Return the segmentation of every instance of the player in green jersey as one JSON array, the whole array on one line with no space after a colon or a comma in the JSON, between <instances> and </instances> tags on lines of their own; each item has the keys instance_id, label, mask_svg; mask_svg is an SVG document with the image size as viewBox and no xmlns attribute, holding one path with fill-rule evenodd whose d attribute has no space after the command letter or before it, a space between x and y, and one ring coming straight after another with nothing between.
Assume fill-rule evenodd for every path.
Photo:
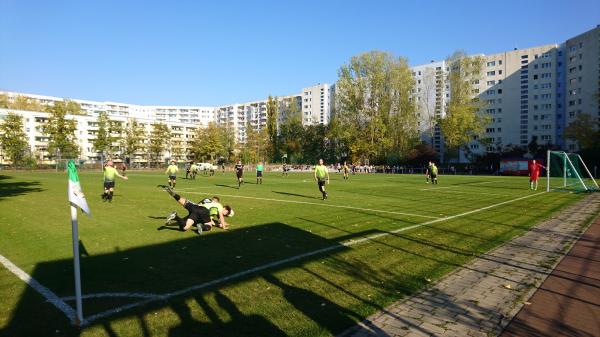
<instances>
[{"instance_id":1,"label":"player in green jersey","mask_svg":"<svg viewBox=\"0 0 600 337\"><path fill-rule=\"evenodd\" d=\"M173 211L166 219L165 225L159 228L159 230L175 224L182 231L186 231L195 225L198 230L198 234L211 230L213 226L217 226L227 230L228 225L225 221L224 217L230 217L235 214L229 205L220 205L218 196L211 199L205 199L197 204L190 201L182 197L176 193L169 187L165 186L164 190L168 193L189 212L186 217L179 217L177 212Z\"/></svg>"},{"instance_id":2,"label":"player in green jersey","mask_svg":"<svg viewBox=\"0 0 600 337\"><path fill-rule=\"evenodd\" d=\"M256 167L257 184L262 184L264 166L262 162L260 162Z\"/></svg>"},{"instance_id":3,"label":"player in green jersey","mask_svg":"<svg viewBox=\"0 0 600 337\"><path fill-rule=\"evenodd\" d=\"M128 180L128 177L120 175L114 167L114 164L110 159L106 164L104 168L104 192L102 196L102 200L112 202L114 192L115 182L115 175L125 180Z\"/></svg>"},{"instance_id":4,"label":"player in green jersey","mask_svg":"<svg viewBox=\"0 0 600 337\"><path fill-rule=\"evenodd\" d=\"M431 183L434 184L438 184L437 176L438 174L438 169L436 165L431 161L429 161L428 170L427 168L426 177L426 182L429 183L429 179L431 179Z\"/></svg>"},{"instance_id":5,"label":"player in green jersey","mask_svg":"<svg viewBox=\"0 0 600 337\"><path fill-rule=\"evenodd\" d=\"M322 194L322 196L323 200L327 199L328 195L328 194L325 190L325 185L330 183L329 182L329 173L327 168L323 163L323 159L319 159L319 164L315 166L314 177L315 179L318 184L319 190Z\"/></svg>"},{"instance_id":6,"label":"player in green jersey","mask_svg":"<svg viewBox=\"0 0 600 337\"><path fill-rule=\"evenodd\" d=\"M170 187L174 188L176 184L176 176L178 172L178 168L176 165L176 161L172 160L170 165L166 168L165 174L168 174L168 182Z\"/></svg>"},{"instance_id":7,"label":"player in green jersey","mask_svg":"<svg viewBox=\"0 0 600 337\"><path fill-rule=\"evenodd\" d=\"M344 162L344 164L342 168L343 172L343 178L344 180L348 180L349 178L349 173L350 169L346 162Z\"/></svg>"},{"instance_id":8,"label":"player in green jersey","mask_svg":"<svg viewBox=\"0 0 600 337\"><path fill-rule=\"evenodd\" d=\"M190 173L191 179L195 180L198 169L198 166L194 163L192 163L190 167Z\"/></svg>"},{"instance_id":9,"label":"player in green jersey","mask_svg":"<svg viewBox=\"0 0 600 337\"><path fill-rule=\"evenodd\" d=\"M220 198L216 196L213 197L204 199L201 201L201 205L209 210L210 216L216 226L223 229L228 229L228 225L229 226L225 220L225 217L230 217L234 216L234 212L232 208L228 205L223 206L220 202ZM208 231L212 228L208 227L204 229Z\"/></svg>"}]
</instances>

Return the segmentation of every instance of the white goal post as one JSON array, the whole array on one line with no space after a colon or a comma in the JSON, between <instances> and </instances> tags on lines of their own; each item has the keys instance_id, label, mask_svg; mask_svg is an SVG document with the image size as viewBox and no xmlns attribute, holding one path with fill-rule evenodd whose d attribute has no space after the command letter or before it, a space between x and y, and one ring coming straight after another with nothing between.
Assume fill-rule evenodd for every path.
<instances>
[{"instance_id":1,"label":"white goal post","mask_svg":"<svg viewBox=\"0 0 600 337\"><path fill-rule=\"evenodd\" d=\"M569 153L562 151L548 151L546 161L547 191L557 190L574 191L596 191L600 190L598 184L580 155L575 153Z\"/></svg>"}]
</instances>

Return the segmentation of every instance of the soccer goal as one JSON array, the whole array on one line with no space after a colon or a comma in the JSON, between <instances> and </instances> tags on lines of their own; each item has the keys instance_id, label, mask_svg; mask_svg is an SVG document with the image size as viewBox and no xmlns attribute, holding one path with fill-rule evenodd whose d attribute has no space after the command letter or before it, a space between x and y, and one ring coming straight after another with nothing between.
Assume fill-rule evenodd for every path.
<instances>
[{"instance_id":1,"label":"soccer goal","mask_svg":"<svg viewBox=\"0 0 600 337\"><path fill-rule=\"evenodd\" d=\"M568 153L561 151L548 151L547 156L547 191L555 190L572 191L580 192L581 191L596 191L600 190L598 185L580 155L573 153Z\"/></svg>"}]
</instances>

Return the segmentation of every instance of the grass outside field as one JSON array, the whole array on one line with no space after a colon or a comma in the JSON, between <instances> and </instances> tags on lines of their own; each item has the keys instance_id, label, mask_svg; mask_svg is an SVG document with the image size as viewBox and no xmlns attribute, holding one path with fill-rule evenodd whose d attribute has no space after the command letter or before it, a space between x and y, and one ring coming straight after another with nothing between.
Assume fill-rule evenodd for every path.
<instances>
[{"instance_id":1,"label":"grass outside field","mask_svg":"<svg viewBox=\"0 0 600 337\"><path fill-rule=\"evenodd\" d=\"M328 190L331 198L323 201L310 174L292 174L288 177L267 173L261 186L256 184L252 173L245 174L247 183L238 191L233 173L189 180L179 178L176 190L183 196L195 201L215 195L235 209L236 216L230 219L230 231L217 229L199 236L192 232L157 230L172 209L184 215L186 211L156 185L167 183L164 174L129 172L129 181L117 180L114 203L101 202L102 178L100 172L80 172L80 179L93 215L90 219L80 214L81 263L83 294L97 296L84 300L84 317L100 317L80 332L72 327L65 315L5 268L0 266L0 336L223 336L332 336L398 299L415 292L478 255L525 231L583 196L570 193L545 193L529 191L527 177L440 176L440 185L426 184L422 175L354 175L347 182L334 172ZM26 173L0 172L0 253L60 297L74 295L70 225L65 173L41 172ZM145 300L149 303L115 313L108 313L112 309ZM478 211L479 209L530 195L531 197ZM346 243L374 235L371 239L357 244ZM299 254L321 252L296 259ZM64 300L74 308L74 300Z\"/></svg>"}]
</instances>

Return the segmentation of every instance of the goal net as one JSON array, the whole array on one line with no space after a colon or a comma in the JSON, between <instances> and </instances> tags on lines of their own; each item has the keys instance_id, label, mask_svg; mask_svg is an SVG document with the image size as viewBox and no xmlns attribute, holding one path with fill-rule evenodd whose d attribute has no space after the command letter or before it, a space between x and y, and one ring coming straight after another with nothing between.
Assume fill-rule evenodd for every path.
<instances>
[{"instance_id":1,"label":"goal net","mask_svg":"<svg viewBox=\"0 0 600 337\"><path fill-rule=\"evenodd\" d=\"M577 192L586 191L598 191L599 187L580 155L573 153L568 153L561 151L548 151L547 158L547 191L556 190L573 191Z\"/></svg>"}]
</instances>

